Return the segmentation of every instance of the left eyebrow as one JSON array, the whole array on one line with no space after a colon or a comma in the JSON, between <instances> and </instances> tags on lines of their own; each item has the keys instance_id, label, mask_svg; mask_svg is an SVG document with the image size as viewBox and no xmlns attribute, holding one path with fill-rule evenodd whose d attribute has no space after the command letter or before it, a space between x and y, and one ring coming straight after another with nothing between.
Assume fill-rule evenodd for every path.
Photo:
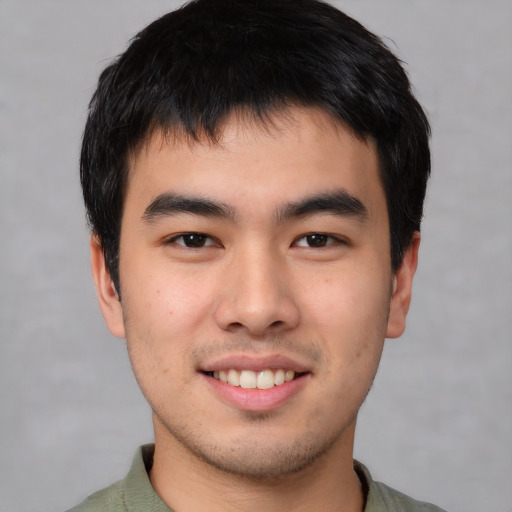
<instances>
[{"instance_id":1,"label":"left eyebrow","mask_svg":"<svg viewBox=\"0 0 512 512\"><path fill-rule=\"evenodd\" d=\"M290 203L278 209L276 217L278 223L282 223L294 218L299 218L316 214L323 213L352 218L356 220L363 221L367 219L369 214L367 209L361 200L341 189L336 191L317 194L303 199L297 202Z\"/></svg>"},{"instance_id":2,"label":"left eyebrow","mask_svg":"<svg viewBox=\"0 0 512 512\"><path fill-rule=\"evenodd\" d=\"M170 193L164 193L160 195L149 204L142 215L142 219L146 222L150 223L160 218L186 213L206 217L219 218L233 220L235 216L234 210L226 204L210 200L206 198L181 195Z\"/></svg>"}]
</instances>

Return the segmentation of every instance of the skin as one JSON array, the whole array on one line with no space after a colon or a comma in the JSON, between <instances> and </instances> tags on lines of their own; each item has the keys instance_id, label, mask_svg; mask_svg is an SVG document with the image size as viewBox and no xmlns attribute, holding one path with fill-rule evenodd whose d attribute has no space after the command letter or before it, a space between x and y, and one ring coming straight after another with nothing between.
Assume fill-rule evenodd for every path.
<instances>
[{"instance_id":1,"label":"skin","mask_svg":"<svg viewBox=\"0 0 512 512\"><path fill-rule=\"evenodd\" d=\"M308 510L362 510L364 505L359 480L351 467L356 415L375 377L385 337L399 337L404 330L419 247L419 233L415 235L396 274L391 271L389 229L385 195L379 178L377 153L371 141L360 141L325 113L317 109L295 108L264 126L233 114L225 123L219 144L169 139L156 132L132 160L123 214L120 247L120 277L122 298L120 302L107 272L100 245L94 235L91 242L92 268L102 313L112 334L126 339L135 376L153 411L156 449L151 481L161 498L174 510ZM235 406L218 393L202 370L228 356L249 359L286 357L307 369L299 390L276 407L254 411ZM366 213L354 215L314 211L306 215L278 218L278 212L311 196L341 191L360 201ZM161 214L148 218L148 207L159 195L168 193L204 199L227 206L231 216L215 217L193 213ZM186 247L182 233L207 234L198 247ZM315 233L329 236L307 238Z\"/></svg>"}]
</instances>

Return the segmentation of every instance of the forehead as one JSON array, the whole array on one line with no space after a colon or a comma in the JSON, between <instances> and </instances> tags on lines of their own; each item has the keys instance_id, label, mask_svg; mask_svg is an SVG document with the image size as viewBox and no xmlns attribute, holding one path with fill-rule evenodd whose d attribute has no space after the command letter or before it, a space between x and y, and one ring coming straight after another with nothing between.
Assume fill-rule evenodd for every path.
<instances>
[{"instance_id":1,"label":"forehead","mask_svg":"<svg viewBox=\"0 0 512 512\"><path fill-rule=\"evenodd\" d=\"M384 198L379 172L377 151L372 140L362 140L324 111L314 108L296 107L270 114L263 121L245 113L234 113L228 117L220 128L217 140L213 141L205 136L194 141L180 133L155 131L131 158L125 207L132 201L147 202L163 192L207 196L248 207L258 200L269 204L296 200L299 196L341 188L355 195L367 196L367 201Z\"/></svg>"}]
</instances>

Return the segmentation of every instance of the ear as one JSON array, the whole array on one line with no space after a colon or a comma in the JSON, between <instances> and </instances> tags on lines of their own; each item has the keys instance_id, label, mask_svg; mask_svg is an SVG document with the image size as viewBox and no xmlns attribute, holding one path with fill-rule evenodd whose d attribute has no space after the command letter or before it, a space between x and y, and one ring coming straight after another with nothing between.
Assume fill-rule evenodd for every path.
<instances>
[{"instance_id":1,"label":"ear","mask_svg":"<svg viewBox=\"0 0 512 512\"><path fill-rule=\"evenodd\" d=\"M391 338L396 338L402 335L405 329L406 323L406 318L409 308L411 299L413 278L417 267L419 246L421 237L419 232L415 232L411 243L405 252L402 262L393 279L393 291L391 299L386 337Z\"/></svg>"},{"instance_id":2,"label":"ear","mask_svg":"<svg viewBox=\"0 0 512 512\"><path fill-rule=\"evenodd\" d=\"M94 281L100 309L106 322L108 328L113 335L120 338L125 338L125 333L121 302L107 268L103 251L99 240L97 236L93 234L90 241L91 259L91 269Z\"/></svg>"}]
</instances>

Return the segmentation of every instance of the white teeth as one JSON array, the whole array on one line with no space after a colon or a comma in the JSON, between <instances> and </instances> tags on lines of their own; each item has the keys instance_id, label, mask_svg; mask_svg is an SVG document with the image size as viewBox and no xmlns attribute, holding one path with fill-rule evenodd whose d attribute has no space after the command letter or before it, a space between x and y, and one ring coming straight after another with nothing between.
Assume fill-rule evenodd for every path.
<instances>
[{"instance_id":1,"label":"white teeth","mask_svg":"<svg viewBox=\"0 0 512 512\"><path fill-rule=\"evenodd\" d=\"M240 377L239 372L233 369L230 369L228 373L228 383L233 386L238 387L240 384Z\"/></svg>"},{"instance_id":2,"label":"white teeth","mask_svg":"<svg viewBox=\"0 0 512 512\"><path fill-rule=\"evenodd\" d=\"M285 381L285 371L280 369L275 372L274 380L275 378L275 385L280 385L284 383Z\"/></svg>"},{"instance_id":3,"label":"white teeth","mask_svg":"<svg viewBox=\"0 0 512 512\"><path fill-rule=\"evenodd\" d=\"M240 373L240 387L247 389L252 389L256 388L257 384L257 380L255 372L246 370L242 370Z\"/></svg>"},{"instance_id":4,"label":"white teeth","mask_svg":"<svg viewBox=\"0 0 512 512\"><path fill-rule=\"evenodd\" d=\"M284 384L293 380L295 376L295 372L291 370L286 371L282 369L274 370L267 369L257 373L250 370L240 370L231 369L227 371L223 370L213 372L214 378L235 387L241 387L247 389L267 389Z\"/></svg>"},{"instance_id":5,"label":"white teeth","mask_svg":"<svg viewBox=\"0 0 512 512\"><path fill-rule=\"evenodd\" d=\"M268 389L272 388L275 384L275 379L272 371L270 370L265 370L261 372L260 372L257 377L257 388L260 389Z\"/></svg>"}]
</instances>

